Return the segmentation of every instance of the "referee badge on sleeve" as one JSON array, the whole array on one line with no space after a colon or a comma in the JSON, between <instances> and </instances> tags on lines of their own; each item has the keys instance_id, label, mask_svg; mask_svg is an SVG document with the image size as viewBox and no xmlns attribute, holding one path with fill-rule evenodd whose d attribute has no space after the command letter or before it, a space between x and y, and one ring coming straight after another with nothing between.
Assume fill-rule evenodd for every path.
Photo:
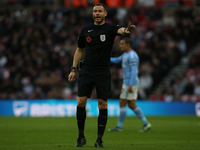
<instances>
[{"instance_id":1,"label":"referee badge on sleeve","mask_svg":"<svg viewBox=\"0 0 200 150\"><path fill-rule=\"evenodd\" d=\"M106 39L106 36L104 35L100 35L100 39L103 43Z\"/></svg>"}]
</instances>

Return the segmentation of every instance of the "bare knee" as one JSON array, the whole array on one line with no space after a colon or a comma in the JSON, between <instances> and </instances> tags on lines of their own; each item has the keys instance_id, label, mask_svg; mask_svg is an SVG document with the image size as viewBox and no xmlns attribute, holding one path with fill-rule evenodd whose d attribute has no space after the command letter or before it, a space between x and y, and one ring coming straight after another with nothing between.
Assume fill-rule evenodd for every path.
<instances>
[{"instance_id":1,"label":"bare knee","mask_svg":"<svg viewBox=\"0 0 200 150\"><path fill-rule=\"evenodd\" d=\"M78 102L77 106L80 107L85 107L86 106L87 98L88 97L78 97Z\"/></svg>"},{"instance_id":2,"label":"bare knee","mask_svg":"<svg viewBox=\"0 0 200 150\"><path fill-rule=\"evenodd\" d=\"M100 99L99 98L98 103L99 110L103 109L107 109L107 101L105 100Z\"/></svg>"},{"instance_id":3,"label":"bare knee","mask_svg":"<svg viewBox=\"0 0 200 150\"><path fill-rule=\"evenodd\" d=\"M128 101L124 99L120 99L120 107L125 107Z\"/></svg>"},{"instance_id":4,"label":"bare knee","mask_svg":"<svg viewBox=\"0 0 200 150\"><path fill-rule=\"evenodd\" d=\"M137 108L137 106L135 102L135 100L132 100L131 102L130 100L128 104L129 108L133 109Z\"/></svg>"}]
</instances>

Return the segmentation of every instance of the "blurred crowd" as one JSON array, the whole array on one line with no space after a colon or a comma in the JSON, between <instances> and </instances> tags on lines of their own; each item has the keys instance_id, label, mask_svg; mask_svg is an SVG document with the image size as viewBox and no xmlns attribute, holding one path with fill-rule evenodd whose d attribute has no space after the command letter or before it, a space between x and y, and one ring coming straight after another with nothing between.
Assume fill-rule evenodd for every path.
<instances>
[{"instance_id":1,"label":"blurred crowd","mask_svg":"<svg viewBox=\"0 0 200 150\"><path fill-rule=\"evenodd\" d=\"M0 9L0 99L77 99L77 91L78 71L77 78L73 83L69 83L67 79L72 63L74 53L77 46L77 38L83 26L93 23L92 12L92 7L82 8L77 8L69 9L62 6L56 6L50 7L45 5L40 7L25 7L21 5L6 5ZM126 27L129 20L138 27L128 35L133 41L132 47L138 54L140 58L139 76L140 78L139 99L147 99L152 89L166 76L170 69L179 63L182 56L186 55L191 48L200 40L200 14L192 8L186 8L179 7L173 11L165 11L158 7L146 7L135 5L129 9L121 8L109 8L106 22ZM119 98L123 77L121 65L117 65L111 64L112 80L112 92L113 98ZM111 56L116 57L122 54L119 48L119 41L121 37L116 37ZM91 98L96 98L94 91Z\"/></svg>"},{"instance_id":2,"label":"blurred crowd","mask_svg":"<svg viewBox=\"0 0 200 150\"><path fill-rule=\"evenodd\" d=\"M163 86L161 92L155 93L156 94L152 95L151 100L157 100L166 101L168 102L176 100L189 101L194 101L192 102L200 101L200 58L200 48L197 52L197 54L193 55L192 56L189 60L189 63L186 70L185 71L183 75L177 74L173 75L172 79L171 80L170 85L169 87Z\"/></svg>"}]
</instances>

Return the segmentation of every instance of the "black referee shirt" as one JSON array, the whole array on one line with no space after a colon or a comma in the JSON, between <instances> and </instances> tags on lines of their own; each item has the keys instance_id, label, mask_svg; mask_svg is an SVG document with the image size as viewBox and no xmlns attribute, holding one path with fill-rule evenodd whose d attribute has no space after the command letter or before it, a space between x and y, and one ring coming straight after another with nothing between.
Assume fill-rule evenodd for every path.
<instances>
[{"instance_id":1,"label":"black referee shirt","mask_svg":"<svg viewBox=\"0 0 200 150\"><path fill-rule=\"evenodd\" d=\"M107 23L102 24L104 25L94 25L94 24L83 27L83 29L82 29L78 39L78 47L80 48L84 48L84 51L86 51L84 59L84 65L92 67L105 67L109 66L110 62L110 55L114 41L116 35L118 35L117 32L119 28L122 28L119 26L115 25L111 25Z\"/></svg>"}]
</instances>

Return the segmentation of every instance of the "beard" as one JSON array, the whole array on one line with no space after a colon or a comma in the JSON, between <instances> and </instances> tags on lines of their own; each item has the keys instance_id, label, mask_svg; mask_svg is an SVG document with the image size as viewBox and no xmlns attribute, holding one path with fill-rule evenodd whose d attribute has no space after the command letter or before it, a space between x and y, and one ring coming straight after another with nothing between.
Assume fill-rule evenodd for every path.
<instances>
[{"instance_id":1,"label":"beard","mask_svg":"<svg viewBox=\"0 0 200 150\"><path fill-rule=\"evenodd\" d=\"M93 17L93 18L95 22L95 23L100 24L103 22L104 22L104 18L102 17ZM98 22L97 20L96 22L96 18L99 18Z\"/></svg>"}]
</instances>

